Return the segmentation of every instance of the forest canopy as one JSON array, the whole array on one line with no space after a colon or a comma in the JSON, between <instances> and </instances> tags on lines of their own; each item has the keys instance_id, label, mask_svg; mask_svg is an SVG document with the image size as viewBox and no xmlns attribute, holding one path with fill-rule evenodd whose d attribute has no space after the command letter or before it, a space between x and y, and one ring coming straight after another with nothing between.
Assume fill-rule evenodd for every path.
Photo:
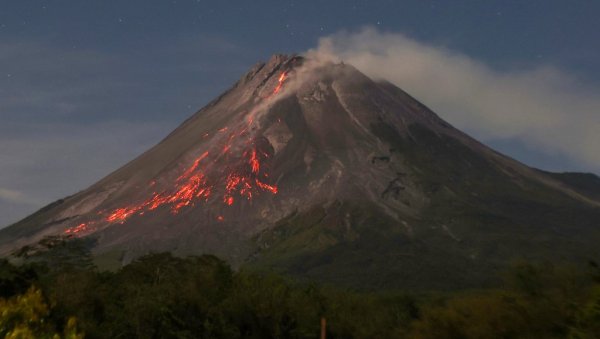
<instances>
[{"instance_id":1,"label":"forest canopy","mask_svg":"<svg viewBox=\"0 0 600 339\"><path fill-rule=\"evenodd\" d=\"M600 270L596 262L589 262L586 270L548 264L516 263L503 277L504 285L491 289L444 292L428 292L390 291L368 292L294 281L274 273L234 271L223 261L210 255L181 258L168 253L148 254L114 272L98 271L84 242L54 239L34 248L28 248L16 254L12 260L0 259L0 336L20 338L234 338L315 338L319 335L321 318L327 319L327 338L478 338L487 337L520 338L524 337L589 338L600 337Z\"/></svg>"}]
</instances>

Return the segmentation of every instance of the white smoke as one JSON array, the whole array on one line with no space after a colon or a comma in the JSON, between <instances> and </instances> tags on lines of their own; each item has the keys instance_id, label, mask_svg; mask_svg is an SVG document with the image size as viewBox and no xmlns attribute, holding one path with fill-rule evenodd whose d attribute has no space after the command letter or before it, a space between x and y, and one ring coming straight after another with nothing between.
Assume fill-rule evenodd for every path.
<instances>
[{"instance_id":1,"label":"white smoke","mask_svg":"<svg viewBox=\"0 0 600 339\"><path fill-rule=\"evenodd\" d=\"M322 59L342 60L351 64L372 78L385 79L395 84L417 98L445 119L459 128L468 131L484 141L501 140L517 141L531 148L550 154L562 154L596 170L600 169L600 89L580 84L574 76L549 65L542 65L526 70L498 71L466 55L443 47L422 43L398 33L382 33L370 27L355 33L344 32L321 38L317 48L306 52L308 56Z\"/></svg>"}]
</instances>

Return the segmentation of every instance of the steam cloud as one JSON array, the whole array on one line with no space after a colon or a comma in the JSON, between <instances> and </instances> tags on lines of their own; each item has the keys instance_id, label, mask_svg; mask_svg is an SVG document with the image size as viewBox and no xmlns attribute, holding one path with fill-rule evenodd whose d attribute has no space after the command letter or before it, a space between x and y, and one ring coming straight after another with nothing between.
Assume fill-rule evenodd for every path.
<instances>
[{"instance_id":1,"label":"steam cloud","mask_svg":"<svg viewBox=\"0 0 600 339\"><path fill-rule=\"evenodd\" d=\"M502 72L494 70L485 64L466 55L437 46L426 44L397 33L382 33L370 27L355 33L339 33L319 39L318 48L308 51L306 55L323 59L343 60L353 65L372 78L388 80L417 98L449 122L485 141L502 140L517 141L532 149L540 150L549 154L562 154L596 170L600 169L600 89L580 84L574 76L549 65L541 65L531 69Z\"/></svg>"}]
</instances>

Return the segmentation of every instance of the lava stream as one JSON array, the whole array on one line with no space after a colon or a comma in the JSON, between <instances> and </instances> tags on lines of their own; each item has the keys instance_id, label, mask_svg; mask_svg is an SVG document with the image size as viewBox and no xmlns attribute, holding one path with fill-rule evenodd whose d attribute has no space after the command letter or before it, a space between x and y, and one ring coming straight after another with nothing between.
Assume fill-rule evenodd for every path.
<instances>
[{"instance_id":1,"label":"lava stream","mask_svg":"<svg viewBox=\"0 0 600 339\"><path fill-rule=\"evenodd\" d=\"M283 84L287 78L287 72L282 72L279 77L278 79L278 83L273 92L273 94L277 94L282 89L283 85Z\"/></svg>"},{"instance_id":2,"label":"lava stream","mask_svg":"<svg viewBox=\"0 0 600 339\"><path fill-rule=\"evenodd\" d=\"M193 161L192 165L188 168L174 181L172 190L165 190L159 193L154 192L151 197L141 203L114 209L107 213L99 212L105 222L112 223L123 223L134 215L142 215L149 211L155 210L162 206L169 205L171 214L176 214L184 207L191 206L200 201L208 202L214 191L220 187L224 190L222 202L227 206L233 206L236 200L234 196L240 196L250 200L260 192L268 192L276 195L279 187L261 181L261 177L268 178L269 174L261 164L261 161L267 158L269 154L255 147L253 139L248 135L253 121L250 116L246 125L230 134L226 144L220 147L220 151L210 150L203 153ZM245 144L252 147L241 152L237 165L228 169L218 177L209 179L208 174L208 166L218 160L223 155L230 153L234 139L243 136L247 137ZM85 223L81 223L68 229L63 233L71 235L86 232L97 222L92 220ZM287 72L282 72L279 77L277 85L273 91L272 95L278 94L287 78ZM210 154L217 154L216 159L212 162L205 162ZM223 132L229 131L227 126L217 130ZM149 183L149 187L153 187L157 184L154 180ZM201 137L206 138L210 134L206 133ZM224 221L223 217L219 216L218 221Z\"/></svg>"}]
</instances>

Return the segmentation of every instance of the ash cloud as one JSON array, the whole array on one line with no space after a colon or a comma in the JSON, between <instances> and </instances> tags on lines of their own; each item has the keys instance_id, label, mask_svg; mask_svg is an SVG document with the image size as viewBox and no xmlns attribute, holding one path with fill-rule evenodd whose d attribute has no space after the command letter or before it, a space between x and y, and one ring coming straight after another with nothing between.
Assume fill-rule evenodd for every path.
<instances>
[{"instance_id":1,"label":"ash cloud","mask_svg":"<svg viewBox=\"0 0 600 339\"><path fill-rule=\"evenodd\" d=\"M527 69L501 71L495 70L481 61L444 47L420 42L398 33L383 33L371 28L365 28L357 32L343 32L321 38L317 48L307 51L307 56L327 60L342 60L351 64L372 78L388 80L408 92L458 128L466 131L485 142L505 141L521 143L533 151L572 159L583 167L598 172L600 168L600 89L583 83L572 74L551 65L543 64Z\"/></svg>"}]
</instances>

